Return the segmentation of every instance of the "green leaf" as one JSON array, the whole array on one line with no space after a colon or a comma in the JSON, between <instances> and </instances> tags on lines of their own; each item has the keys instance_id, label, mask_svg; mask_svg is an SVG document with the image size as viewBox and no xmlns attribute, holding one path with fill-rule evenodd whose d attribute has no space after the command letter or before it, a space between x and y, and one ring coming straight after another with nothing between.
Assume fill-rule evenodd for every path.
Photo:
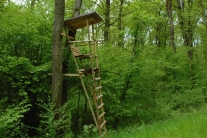
<instances>
[{"instance_id":1,"label":"green leaf","mask_svg":"<svg viewBox=\"0 0 207 138\"><path fill-rule=\"evenodd\" d=\"M93 127L92 132L97 132L98 128L97 130L97 127Z\"/></svg>"},{"instance_id":2,"label":"green leaf","mask_svg":"<svg viewBox=\"0 0 207 138\"><path fill-rule=\"evenodd\" d=\"M89 127L87 126L89 125L84 125L83 128L85 132L86 129L87 131Z\"/></svg>"}]
</instances>

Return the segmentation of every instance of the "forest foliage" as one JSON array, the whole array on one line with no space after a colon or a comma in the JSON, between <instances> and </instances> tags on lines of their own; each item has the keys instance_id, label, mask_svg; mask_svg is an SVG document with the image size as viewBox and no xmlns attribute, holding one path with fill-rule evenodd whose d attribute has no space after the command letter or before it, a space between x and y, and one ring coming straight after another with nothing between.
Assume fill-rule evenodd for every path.
<instances>
[{"instance_id":1,"label":"forest foliage","mask_svg":"<svg viewBox=\"0 0 207 138\"><path fill-rule=\"evenodd\" d=\"M81 14L96 10L105 20L96 26L96 34L98 38L104 38L106 42L98 47L99 63L101 74L107 124L107 129L115 129L133 124L137 124L150 123L155 121L162 120L175 116L179 113L184 113L203 106L207 101L207 2L200 0L179 0L175 1L169 0L164 1L156 0L136 0L132 1L124 0L102 0L98 1L84 0L81 10ZM86 101L79 78L73 77L64 77L63 79L68 81L67 98L67 102L56 112L62 116L58 121L53 122L53 117L55 113L52 109L54 105L51 101L51 76L47 73L51 73L52 37L52 33L54 17L54 3L46 0L25 0L20 5L9 0L4 0L0 2L0 102L0 137L71 137L79 135L90 135L84 129L94 123ZM68 50L64 45L64 39L63 44L63 54L69 67L68 73L75 72L75 67L74 62ZM65 0L65 19L71 18L73 9L73 1ZM77 31L76 38L81 40L85 39L85 34L86 30L82 29Z\"/></svg>"}]
</instances>

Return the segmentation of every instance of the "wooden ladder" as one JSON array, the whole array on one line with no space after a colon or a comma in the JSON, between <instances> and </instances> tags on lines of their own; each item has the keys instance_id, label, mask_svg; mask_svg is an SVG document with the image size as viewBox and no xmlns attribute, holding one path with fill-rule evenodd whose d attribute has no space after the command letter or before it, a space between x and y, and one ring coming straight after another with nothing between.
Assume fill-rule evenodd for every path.
<instances>
[{"instance_id":1,"label":"wooden ladder","mask_svg":"<svg viewBox=\"0 0 207 138\"><path fill-rule=\"evenodd\" d=\"M98 66L98 58L96 50L96 41L90 41L86 42L88 43L90 54L82 54L77 46L70 45L71 50L74 59L78 74L79 74L80 78L83 88L85 94L91 111L95 124L98 129L99 134L102 138L106 133L107 132L106 125L105 114L104 107L102 89L101 83L100 70ZM87 84L88 87L90 92L92 96L96 111L96 115L94 112L88 93L86 87ZM89 59L90 61L90 67L88 68L87 69L84 65L84 59ZM76 59L78 58L80 59L81 68L80 70L79 65ZM86 79L86 85L83 80L83 76L85 76ZM77 42L76 44L80 42L81 41L71 41L71 43L73 43ZM95 62L94 60L95 58Z\"/></svg>"}]
</instances>

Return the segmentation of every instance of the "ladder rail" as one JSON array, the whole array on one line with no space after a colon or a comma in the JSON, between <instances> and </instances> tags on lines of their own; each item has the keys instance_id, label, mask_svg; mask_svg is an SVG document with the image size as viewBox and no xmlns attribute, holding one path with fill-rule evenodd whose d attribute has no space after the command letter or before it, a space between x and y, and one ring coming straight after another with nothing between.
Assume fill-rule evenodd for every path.
<instances>
[{"instance_id":1,"label":"ladder rail","mask_svg":"<svg viewBox=\"0 0 207 138\"><path fill-rule=\"evenodd\" d=\"M90 108L92 114L96 127L98 127L98 125L96 117L92 106L90 102L90 99L85 86L83 80L82 75L80 75L81 84L82 84L84 91L85 94Z\"/></svg>"},{"instance_id":2,"label":"ladder rail","mask_svg":"<svg viewBox=\"0 0 207 138\"><path fill-rule=\"evenodd\" d=\"M103 98L101 82L100 71L97 71L96 74L98 76L94 77L95 75L94 73L93 75L94 91L96 97L96 101L95 103L96 105L97 119L99 126L99 133L101 137L104 136L107 130L106 127L106 121L104 115L105 115L104 108ZM95 60L95 65L97 69L98 67L98 60L97 47L98 41L95 40L94 26L92 24L92 31L93 39L94 53L92 53L96 56L94 56ZM104 133L102 133L102 129L104 128ZM98 83L96 87L96 85L97 81ZM98 100L99 102L100 100L100 106L99 104ZM100 112L101 109L101 114Z\"/></svg>"},{"instance_id":3,"label":"ladder rail","mask_svg":"<svg viewBox=\"0 0 207 138\"><path fill-rule=\"evenodd\" d=\"M79 70L80 70L75 56L73 52L72 45L70 45L71 53L72 51L73 58L75 62L76 67L78 71L78 75L79 74Z\"/></svg>"}]
</instances>

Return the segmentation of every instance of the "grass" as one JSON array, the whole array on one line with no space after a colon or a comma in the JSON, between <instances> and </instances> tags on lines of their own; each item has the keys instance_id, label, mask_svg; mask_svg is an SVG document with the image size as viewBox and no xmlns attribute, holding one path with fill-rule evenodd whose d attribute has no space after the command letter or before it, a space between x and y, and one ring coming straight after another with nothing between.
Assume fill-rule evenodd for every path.
<instances>
[{"instance_id":1,"label":"grass","mask_svg":"<svg viewBox=\"0 0 207 138\"><path fill-rule=\"evenodd\" d=\"M207 138L207 110L202 110L204 111L199 111L195 113L187 114L183 115L180 117L173 118L162 122L156 122L150 125L144 125L137 127L138 126L130 127L117 131L108 131L106 138Z\"/></svg>"}]
</instances>

